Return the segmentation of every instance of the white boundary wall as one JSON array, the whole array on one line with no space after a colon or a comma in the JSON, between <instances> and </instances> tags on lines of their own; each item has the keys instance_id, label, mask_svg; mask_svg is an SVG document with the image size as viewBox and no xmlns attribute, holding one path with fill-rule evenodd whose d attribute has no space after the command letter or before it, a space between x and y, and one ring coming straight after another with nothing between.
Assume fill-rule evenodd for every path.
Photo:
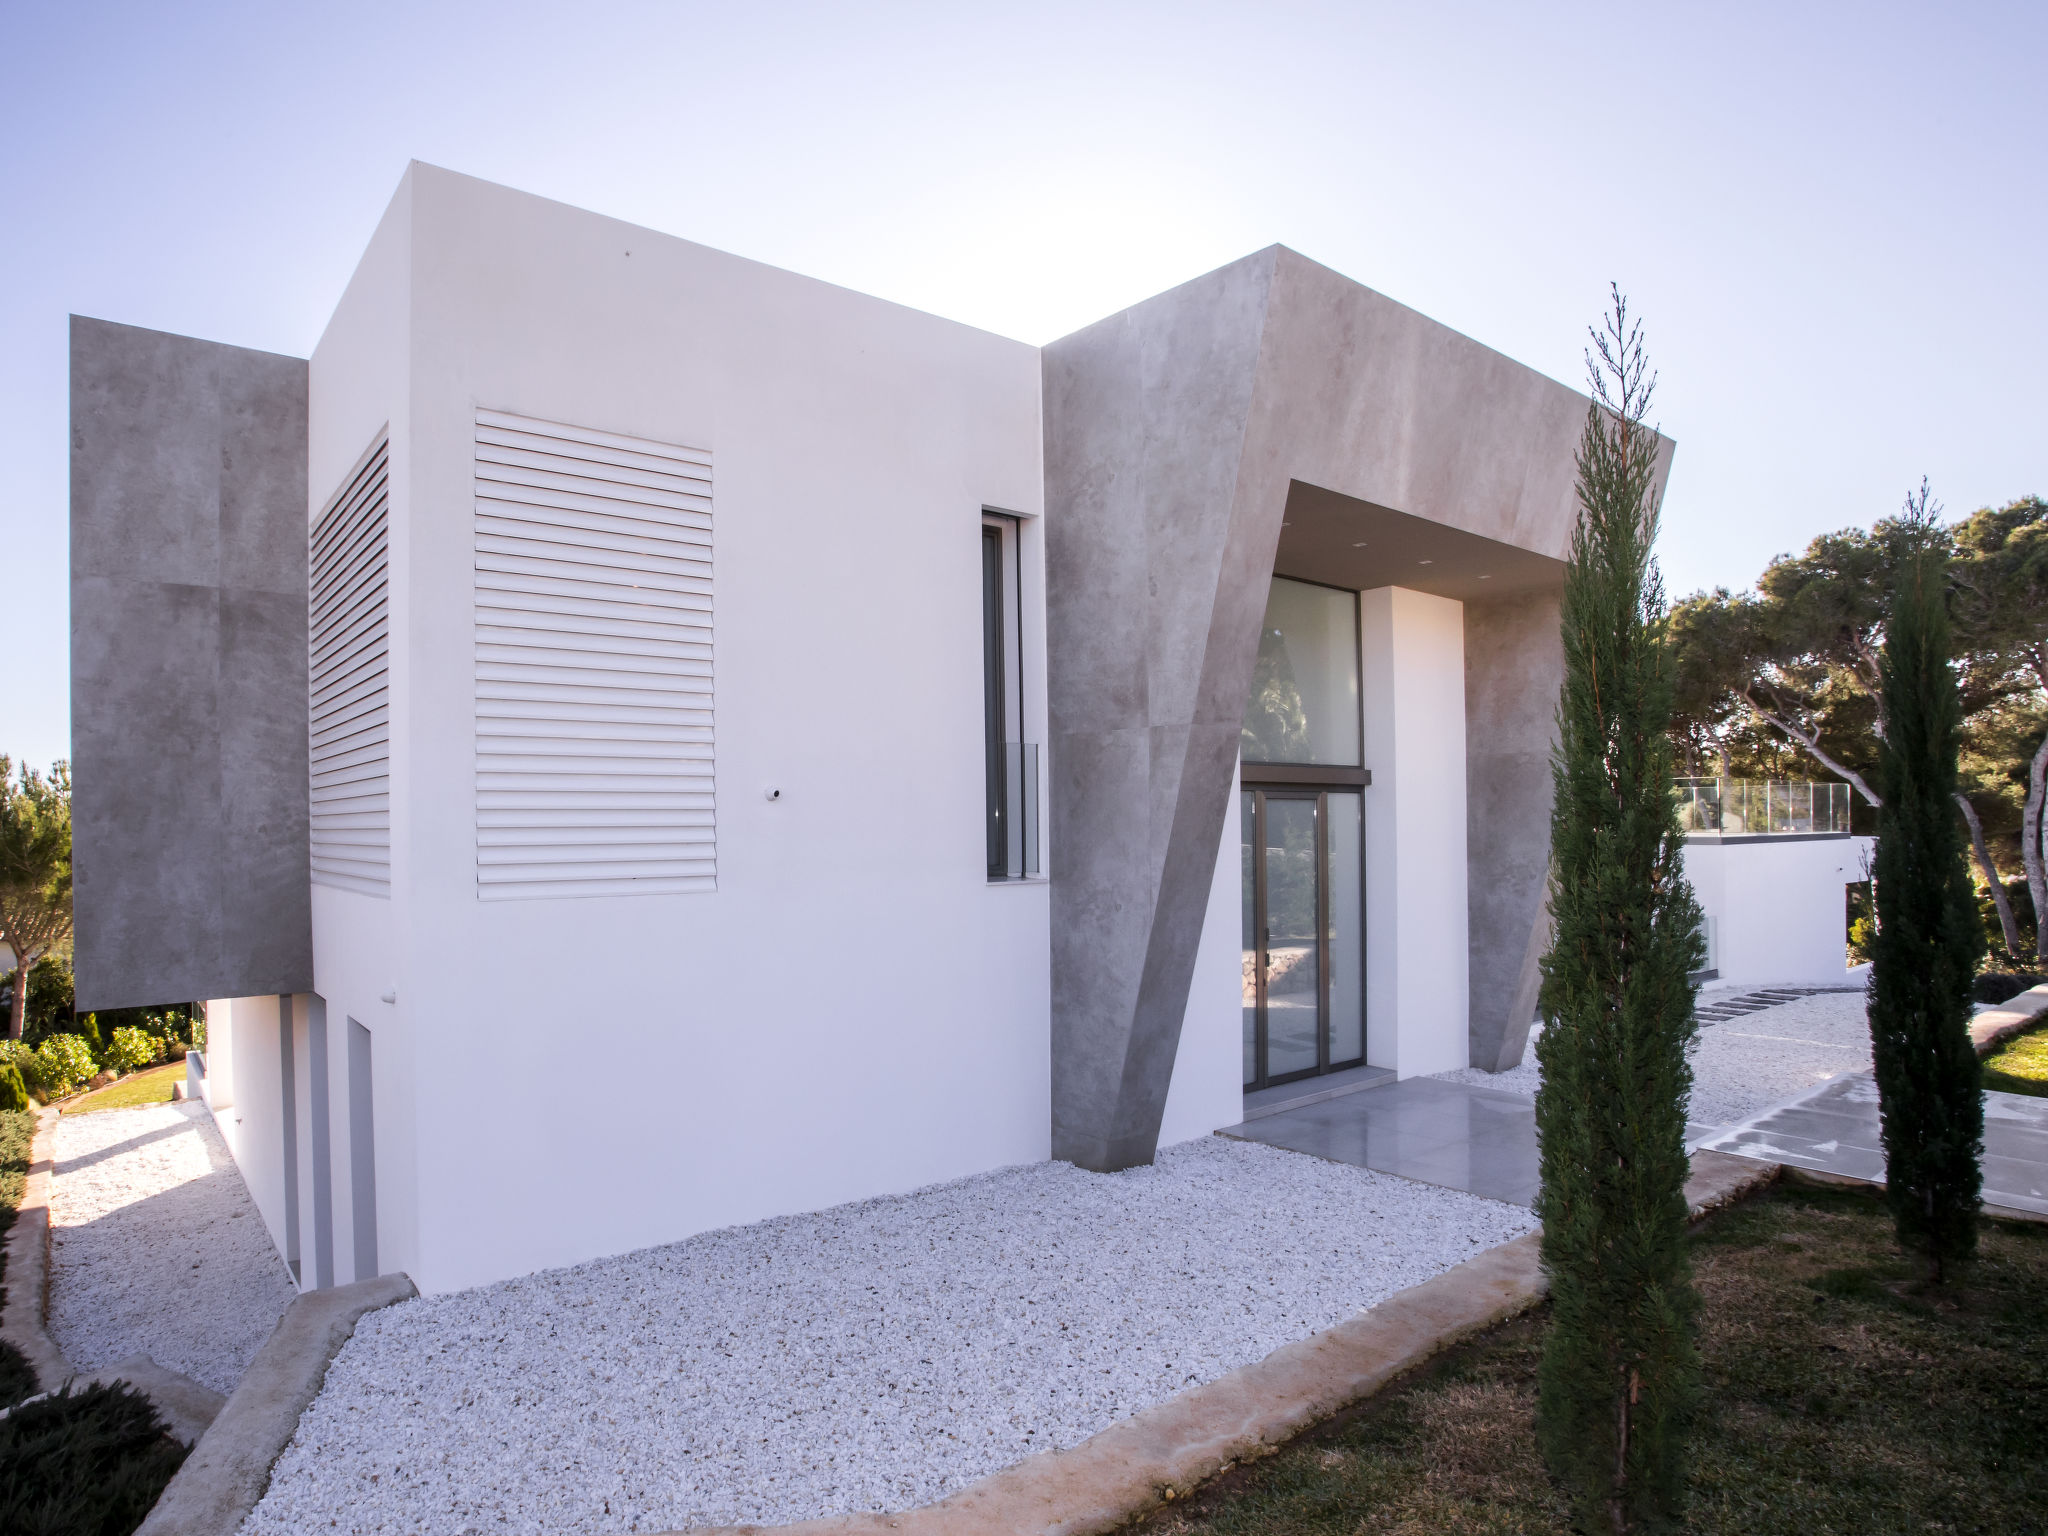
<instances>
[{"instance_id":1,"label":"white boundary wall","mask_svg":"<svg viewBox=\"0 0 2048 1536\"><path fill-rule=\"evenodd\" d=\"M1711 926L1712 946L1708 964L1720 973L1712 985L1842 985L1847 978L1845 885L1863 880L1874 839L1865 837L1800 838L1788 837L1722 841L1689 837L1684 844L1684 868Z\"/></svg>"}]
</instances>

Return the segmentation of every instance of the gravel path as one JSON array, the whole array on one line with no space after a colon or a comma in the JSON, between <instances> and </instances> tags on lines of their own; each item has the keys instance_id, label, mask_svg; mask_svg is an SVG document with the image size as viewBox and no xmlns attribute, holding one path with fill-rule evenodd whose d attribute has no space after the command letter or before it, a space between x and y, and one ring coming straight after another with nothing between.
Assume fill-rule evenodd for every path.
<instances>
[{"instance_id":1,"label":"gravel path","mask_svg":"<svg viewBox=\"0 0 2048 1536\"><path fill-rule=\"evenodd\" d=\"M49 1323L54 1339L73 1367L86 1372L143 1354L224 1394L230 1393L295 1292L292 1281L207 1110L198 1104L169 1104L63 1115L55 1131Z\"/></svg>"},{"instance_id":2,"label":"gravel path","mask_svg":"<svg viewBox=\"0 0 2048 1536\"><path fill-rule=\"evenodd\" d=\"M1694 1088L1688 1116L1697 1124L1716 1126L1736 1122L1841 1072L1870 1067L1871 1055L1864 996L1860 991L1812 995L1701 1028L1693 1057ZM1437 1075L1446 1079L1533 1097L1541 1082L1532 1041L1520 1066L1496 1075L1472 1068ZM1722 988L1701 991L1701 1004L1750 993L1753 988Z\"/></svg>"},{"instance_id":3,"label":"gravel path","mask_svg":"<svg viewBox=\"0 0 2048 1536\"><path fill-rule=\"evenodd\" d=\"M700 1235L682 1243L393 1307L367 1316L337 1359L242 1534L617 1532L903 1508L935 1500L1036 1451L1073 1445L1116 1420L1321 1329L1534 1226L1527 1210L1288 1152L1210 1137L1163 1151L1156 1166L1103 1177L1054 1162L1014 1168L897 1197Z\"/></svg>"}]
</instances>

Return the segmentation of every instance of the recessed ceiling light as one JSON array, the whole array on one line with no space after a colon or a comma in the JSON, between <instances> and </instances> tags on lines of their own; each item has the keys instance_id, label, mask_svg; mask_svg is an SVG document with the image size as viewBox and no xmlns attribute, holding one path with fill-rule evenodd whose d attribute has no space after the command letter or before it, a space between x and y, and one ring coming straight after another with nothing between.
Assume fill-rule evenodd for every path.
<instances>
[{"instance_id":1,"label":"recessed ceiling light","mask_svg":"<svg viewBox=\"0 0 2048 1536\"><path fill-rule=\"evenodd\" d=\"M1368 546L1366 541L1353 542L1352 548L1363 548Z\"/></svg>"},{"instance_id":2,"label":"recessed ceiling light","mask_svg":"<svg viewBox=\"0 0 2048 1536\"><path fill-rule=\"evenodd\" d=\"M1419 564L1426 565L1433 563L1433 560L1426 559L1420 561Z\"/></svg>"},{"instance_id":3,"label":"recessed ceiling light","mask_svg":"<svg viewBox=\"0 0 2048 1536\"><path fill-rule=\"evenodd\" d=\"M1283 529L1291 527L1293 525L1289 522L1283 522L1282 525Z\"/></svg>"},{"instance_id":4,"label":"recessed ceiling light","mask_svg":"<svg viewBox=\"0 0 2048 1536\"><path fill-rule=\"evenodd\" d=\"M1484 580L1491 579L1490 574L1483 574L1478 578Z\"/></svg>"}]
</instances>

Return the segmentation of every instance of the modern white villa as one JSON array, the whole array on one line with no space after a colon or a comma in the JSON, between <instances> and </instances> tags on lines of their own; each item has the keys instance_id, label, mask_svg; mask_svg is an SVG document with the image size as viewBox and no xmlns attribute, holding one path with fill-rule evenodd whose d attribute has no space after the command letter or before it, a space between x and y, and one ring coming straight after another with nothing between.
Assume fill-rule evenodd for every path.
<instances>
[{"instance_id":1,"label":"modern white villa","mask_svg":"<svg viewBox=\"0 0 2048 1536\"><path fill-rule=\"evenodd\" d=\"M1110 1171L1244 1118L1247 1096L1371 1067L1406 1077L1521 1059L1541 956L1559 606L1585 397L1283 247L1258 252L1041 349L443 169L411 166L309 360L76 318L72 333L76 993L86 1009L209 997L205 1096L302 1287L403 1270L428 1294L1049 1157ZM1725 951L1751 898L1718 917Z\"/></svg>"}]
</instances>

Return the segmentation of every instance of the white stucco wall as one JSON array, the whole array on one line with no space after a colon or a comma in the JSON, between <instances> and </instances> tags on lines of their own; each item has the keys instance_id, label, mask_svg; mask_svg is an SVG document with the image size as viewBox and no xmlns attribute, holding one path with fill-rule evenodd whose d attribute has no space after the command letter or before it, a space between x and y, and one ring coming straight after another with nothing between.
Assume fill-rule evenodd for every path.
<instances>
[{"instance_id":1,"label":"white stucco wall","mask_svg":"<svg viewBox=\"0 0 2048 1536\"><path fill-rule=\"evenodd\" d=\"M275 995L210 1001L207 1005L207 1075L202 1093L277 1250L289 1260L286 1226L284 1108L280 1054L280 999Z\"/></svg>"},{"instance_id":2,"label":"white stucco wall","mask_svg":"<svg viewBox=\"0 0 2048 1536\"><path fill-rule=\"evenodd\" d=\"M1243 1117L1243 1014L1241 797L1234 783L1224 822L1215 871L1159 1139L1162 1146L1192 1139L1240 1122Z\"/></svg>"},{"instance_id":3,"label":"white stucco wall","mask_svg":"<svg viewBox=\"0 0 2048 1536\"><path fill-rule=\"evenodd\" d=\"M1373 776L1365 795L1368 1063L1394 1068L1402 1078L1465 1067L1469 1063L1463 606L1456 601L1392 586L1361 593L1360 604L1365 765Z\"/></svg>"},{"instance_id":4,"label":"white stucco wall","mask_svg":"<svg viewBox=\"0 0 2048 1536\"><path fill-rule=\"evenodd\" d=\"M1715 985L1842 984L1847 970L1845 885L1863 880L1874 839L1777 837L1724 841L1690 837L1684 844L1684 868L1712 928L1711 966L1719 972Z\"/></svg>"},{"instance_id":5,"label":"white stucco wall","mask_svg":"<svg viewBox=\"0 0 2048 1536\"><path fill-rule=\"evenodd\" d=\"M312 497L317 510L384 421L391 430L393 883L389 902L315 887L315 975L337 1040L353 1015L375 1034L381 1263L435 1292L1049 1155L1049 1022L1046 885L988 885L983 850L979 542L984 507L1022 515L1026 737L1044 741L1039 366L1034 348L543 200L415 165L312 363ZM479 902L475 882L472 471L478 407L709 449L716 455L718 890L698 894Z\"/></svg>"}]
</instances>

